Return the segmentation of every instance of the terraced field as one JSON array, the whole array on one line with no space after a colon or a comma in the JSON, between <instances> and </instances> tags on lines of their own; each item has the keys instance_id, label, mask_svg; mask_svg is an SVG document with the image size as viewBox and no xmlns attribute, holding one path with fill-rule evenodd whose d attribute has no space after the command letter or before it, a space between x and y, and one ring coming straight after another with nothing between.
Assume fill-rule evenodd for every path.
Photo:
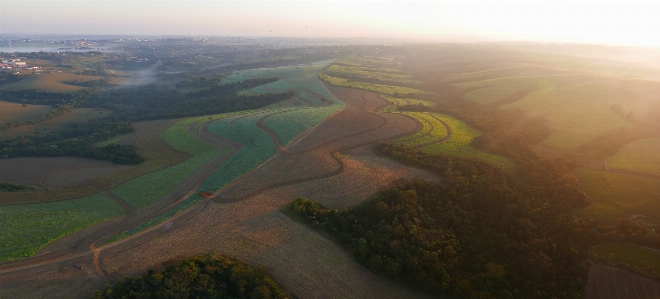
<instances>
[{"instance_id":1,"label":"terraced field","mask_svg":"<svg viewBox=\"0 0 660 299\"><path fill-rule=\"evenodd\" d=\"M635 141L626 145L615 155L607 159L606 163L610 169L616 169L660 176L660 138L649 138Z\"/></svg>"},{"instance_id":2,"label":"terraced field","mask_svg":"<svg viewBox=\"0 0 660 299\"><path fill-rule=\"evenodd\" d=\"M388 101L393 105L395 106L414 105L429 106L430 107L435 106L435 104L431 102L417 99L409 98L401 98L395 97L388 95L381 95L381 99L382 98Z\"/></svg>"},{"instance_id":3,"label":"terraced field","mask_svg":"<svg viewBox=\"0 0 660 299\"><path fill-rule=\"evenodd\" d=\"M433 143L440 142L449 137L450 132L442 121L438 119L431 114L422 112L398 112L401 114L409 116L419 121L423 126L422 130L415 134L395 140L395 142L403 145L417 147L422 147Z\"/></svg>"},{"instance_id":4,"label":"terraced field","mask_svg":"<svg viewBox=\"0 0 660 299\"><path fill-rule=\"evenodd\" d=\"M438 128L442 131L444 127L449 128L449 136L441 142L430 144L422 144L417 146L423 151L430 153L442 153L453 156L473 158L488 162L498 166L507 167L511 167L512 163L508 159L495 155L482 152L471 147L470 142L473 138L482 134L477 130L472 128L463 122L448 115L433 113L428 114L433 118L427 118L431 121L436 120L432 123L434 128ZM420 138L427 138L425 136Z\"/></svg>"},{"instance_id":5,"label":"terraced field","mask_svg":"<svg viewBox=\"0 0 660 299\"><path fill-rule=\"evenodd\" d=\"M369 83L354 81L347 79L326 75L325 74L320 76L321 79L325 81L334 86L348 87L361 89L389 95L400 94L400 95L415 94L424 94L429 93L418 89L406 87L391 85L386 85Z\"/></svg>"},{"instance_id":6,"label":"terraced field","mask_svg":"<svg viewBox=\"0 0 660 299\"><path fill-rule=\"evenodd\" d=\"M0 261L5 261L29 257L46 245L59 238L76 231L118 216L123 214L122 208L114 201L102 194L98 194L90 197L59 202L20 205L0 206L0 223L3 232L0 236Z\"/></svg>"},{"instance_id":7,"label":"terraced field","mask_svg":"<svg viewBox=\"0 0 660 299\"><path fill-rule=\"evenodd\" d=\"M113 189L112 192L123 198L135 208L140 208L154 201L168 193L177 186L194 171L200 167L217 154L217 149L195 139L187 133L187 126L199 120L201 118L194 118L183 121L177 123L163 133L163 139L175 148L175 149L189 154L190 158L178 164L140 177L123 184Z\"/></svg>"},{"instance_id":8,"label":"terraced field","mask_svg":"<svg viewBox=\"0 0 660 299\"><path fill-rule=\"evenodd\" d=\"M586 191L591 197L594 203L587 208L576 210L575 215L584 219L595 218L599 218L605 221L614 221L620 218L628 218L636 215L640 215L653 218L660 218L660 183L656 180L630 175L601 171L582 169L578 169L575 173L582 183Z\"/></svg>"},{"instance_id":9,"label":"terraced field","mask_svg":"<svg viewBox=\"0 0 660 299\"><path fill-rule=\"evenodd\" d=\"M484 104L490 103L504 99L522 91L527 90L533 91L538 90L544 90L550 88L555 88L556 84L553 77L534 76L528 77L513 77L492 79L473 82L459 83L454 85L462 89L476 89L464 95L465 99Z\"/></svg>"}]
</instances>

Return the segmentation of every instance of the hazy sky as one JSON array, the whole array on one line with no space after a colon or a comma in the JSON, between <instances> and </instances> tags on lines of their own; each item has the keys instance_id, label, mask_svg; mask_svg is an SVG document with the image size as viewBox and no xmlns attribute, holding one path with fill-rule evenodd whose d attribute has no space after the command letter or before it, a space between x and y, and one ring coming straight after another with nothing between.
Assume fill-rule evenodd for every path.
<instances>
[{"instance_id":1,"label":"hazy sky","mask_svg":"<svg viewBox=\"0 0 660 299\"><path fill-rule=\"evenodd\" d=\"M80 0L0 0L0 33L113 34L152 35L282 36L293 37L372 37L405 38L439 41L508 40L556 41L561 42L660 46L660 4L651 2L546 2L542 1L520 2L497 2L493 1L455 2L423 1L419 2L387 1L166 1L136 0L132 1Z\"/></svg>"}]
</instances>

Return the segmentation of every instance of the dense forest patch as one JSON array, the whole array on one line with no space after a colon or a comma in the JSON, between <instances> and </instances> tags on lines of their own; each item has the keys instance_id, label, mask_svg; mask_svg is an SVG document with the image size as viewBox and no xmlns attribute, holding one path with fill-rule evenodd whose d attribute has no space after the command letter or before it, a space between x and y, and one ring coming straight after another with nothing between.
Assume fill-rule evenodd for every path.
<instances>
[{"instance_id":1,"label":"dense forest patch","mask_svg":"<svg viewBox=\"0 0 660 299\"><path fill-rule=\"evenodd\" d=\"M292 298L288 291L280 287L267 273L266 268L256 268L237 260L222 256L214 257L195 257L179 261L171 261L162 269L151 269L145 274L135 277L123 277L115 284L102 291L98 291L93 298L98 299L123 298Z\"/></svg>"}]
</instances>

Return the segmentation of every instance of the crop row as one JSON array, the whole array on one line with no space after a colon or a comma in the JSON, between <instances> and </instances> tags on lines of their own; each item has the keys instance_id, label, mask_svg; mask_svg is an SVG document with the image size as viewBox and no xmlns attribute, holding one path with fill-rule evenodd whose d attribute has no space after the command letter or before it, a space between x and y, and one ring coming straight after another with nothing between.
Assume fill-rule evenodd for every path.
<instances>
[{"instance_id":1,"label":"crop row","mask_svg":"<svg viewBox=\"0 0 660 299\"><path fill-rule=\"evenodd\" d=\"M338 86L356 88L390 95L399 94L426 94L427 92L417 89L406 87L368 83L353 81L347 79L330 76L322 74L320 78L334 86Z\"/></svg>"},{"instance_id":2,"label":"crop row","mask_svg":"<svg viewBox=\"0 0 660 299\"><path fill-rule=\"evenodd\" d=\"M264 122L265 125L275 132L283 145L287 144L295 138L307 130L313 127L337 111L341 108L338 104L326 107L304 108L270 116Z\"/></svg>"},{"instance_id":3,"label":"crop row","mask_svg":"<svg viewBox=\"0 0 660 299\"><path fill-rule=\"evenodd\" d=\"M424 125L424 129L416 134L399 139L395 142L408 146L416 146L440 140L447 137L448 131L442 122L431 115L427 113L419 112L401 112L401 114L407 115L416 119Z\"/></svg>"},{"instance_id":4,"label":"crop row","mask_svg":"<svg viewBox=\"0 0 660 299\"><path fill-rule=\"evenodd\" d=\"M388 60L380 59L374 57L354 56L345 56L337 61L337 63L352 66L365 66L376 67L387 68L393 65L394 63Z\"/></svg>"},{"instance_id":5,"label":"crop row","mask_svg":"<svg viewBox=\"0 0 660 299\"><path fill-rule=\"evenodd\" d=\"M188 125L200 119L195 118L182 121L177 123L165 131L162 136L171 146L180 151L190 154L191 158L173 166L142 176L121 185L111 191L124 199L135 208L140 208L154 201L170 192L196 170L218 153L217 149L197 140L188 134L187 129Z\"/></svg>"},{"instance_id":6,"label":"crop row","mask_svg":"<svg viewBox=\"0 0 660 299\"><path fill-rule=\"evenodd\" d=\"M83 198L58 202L4 206L0 206L0 225L2 229L0 236L0 262L28 257L32 255L51 242L70 233L123 214L123 210L116 202L102 194L99 194Z\"/></svg>"},{"instance_id":7,"label":"crop row","mask_svg":"<svg viewBox=\"0 0 660 299\"><path fill-rule=\"evenodd\" d=\"M444 141L421 148L421 150L430 153L443 153L448 155L473 158L485 161L499 166L508 167L512 166L511 162L504 158L499 156L482 152L471 147L470 143L473 138L480 135L481 133L475 129L472 128L463 122L448 115L432 113L433 116L447 124L451 131L451 135Z\"/></svg>"},{"instance_id":8,"label":"crop row","mask_svg":"<svg viewBox=\"0 0 660 299\"><path fill-rule=\"evenodd\" d=\"M363 76L380 78L399 79L407 79L412 76L396 73L391 73L375 71L374 69L366 67L348 66L343 65L333 64L325 71L334 73L345 74L354 74Z\"/></svg>"}]
</instances>

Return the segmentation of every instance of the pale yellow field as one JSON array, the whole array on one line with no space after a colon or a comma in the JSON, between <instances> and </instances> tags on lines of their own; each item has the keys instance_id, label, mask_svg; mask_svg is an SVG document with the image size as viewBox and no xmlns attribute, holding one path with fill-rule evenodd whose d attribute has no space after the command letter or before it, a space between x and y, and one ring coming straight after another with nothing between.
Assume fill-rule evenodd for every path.
<instances>
[{"instance_id":1,"label":"pale yellow field","mask_svg":"<svg viewBox=\"0 0 660 299\"><path fill-rule=\"evenodd\" d=\"M649 138L635 141L626 145L615 155L607 159L608 167L611 169L619 169L655 175L660 175L660 138Z\"/></svg>"}]
</instances>

